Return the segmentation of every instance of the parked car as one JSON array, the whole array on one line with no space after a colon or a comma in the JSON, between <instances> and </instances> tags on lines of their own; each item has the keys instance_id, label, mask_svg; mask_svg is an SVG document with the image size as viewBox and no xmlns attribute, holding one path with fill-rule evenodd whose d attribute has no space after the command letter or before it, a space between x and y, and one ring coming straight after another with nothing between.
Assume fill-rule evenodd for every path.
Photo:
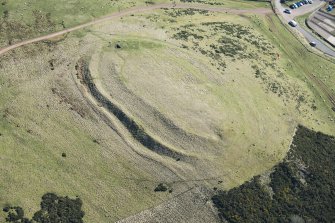
<instances>
[{"instance_id":1,"label":"parked car","mask_svg":"<svg viewBox=\"0 0 335 223\"><path fill-rule=\"evenodd\" d=\"M316 46L316 42L312 41L311 43L310 41L310 45L313 47L314 47Z\"/></svg>"},{"instance_id":2,"label":"parked car","mask_svg":"<svg viewBox=\"0 0 335 223\"><path fill-rule=\"evenodd\" d=\"M313 0L308 0L309 5L310 4L313 4Z\"/></svg>"},{"instance_id":3,"label":"parked car","mask_svg":"<svg viewBox=\"0 0 335 223\"><path fill-rule=\"evenodd\" d=\"M286 10L285 8L284 13L291 14L291 10L287 9Z\"/></svg>"},{"instance_id":4,"label":"parked car","mask_svg":"<svg viewBox=\"0 0 335 223\"><path fill-rule=\"evenodd\" d=\"M290 20L288 24L292 26L292 27L296 27L298 25L297 22L296 22L293 20L291 20L291 22Z\"/></svg>"}]
</instances>

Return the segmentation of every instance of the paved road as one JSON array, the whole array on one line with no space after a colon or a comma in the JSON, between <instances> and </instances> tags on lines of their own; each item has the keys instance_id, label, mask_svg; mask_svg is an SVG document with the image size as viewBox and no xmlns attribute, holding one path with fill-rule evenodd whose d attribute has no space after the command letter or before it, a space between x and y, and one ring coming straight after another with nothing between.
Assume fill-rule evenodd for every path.
<instances>
[{"instance_id":1,"label":"paved road","mask_svg":"<svg viewBox=\"0 0 335 223\"><path fill-rule=\"evenodd\" d=\"M220 12L234 14L246 14L250 13L257 14L268 14L273 12L267 8L245 9L243 10L218 7L214 7L198 5L187 4L179 3L175 4L169 3L158 4L147 6L131 8L123 11L114 13L110 15L97 19L87 23L70 28L57 32L49 34L39 37L31 39L25 40L21 42L2 48L0 48L0 56L7 52L14 49L28 44L35 43L41 41L46 40L69 33L95 24L100 23L120 17L136 13L140 13L157 9L168 8L191 9L197 9L210 11L215 12Z\"/></svg>"},{"instance_id":2,"label":"paved road","mask_svg":"<svg viewBox=\"0 0 335 223\"><path fill-rule=\"evenodd\" d=\"M285 8L280 2L280 0L274 0L275 9L282 17L287 23L291 20L298 16L311 12L316 10L324 4L325 4L325 2L321 0L314 0L313 4L311 4L305 5L297 9L292 10L292 14L287 14L283 12ZM297 30L306 38L308 42L316 42L317 45L316 48L324 53L333 57L335 57L335 50L330 46L329 46L318 39L318 38L314 37L310 31L305 29L298 25L297 27L291 29L295 29Z\"/></svg>"},{"instance_id":3,"label":"paved road","mask_svg":"<svg viewBox=\"0 0 335 223\"><path fill-rule=\"evenodd\" d=\"M335 47L335 40L334 31L335 27L334 18L331 16L319 10L317 10L317 11L313 13L311 17L307 22L310 28L312 29L324 38L329 43L334 47Z\"/></svg>"}]
</instances>

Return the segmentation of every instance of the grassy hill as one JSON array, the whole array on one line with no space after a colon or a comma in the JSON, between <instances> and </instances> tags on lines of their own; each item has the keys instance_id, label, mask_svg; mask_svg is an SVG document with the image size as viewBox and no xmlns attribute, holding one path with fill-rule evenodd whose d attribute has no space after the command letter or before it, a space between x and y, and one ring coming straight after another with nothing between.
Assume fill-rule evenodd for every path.
<instances>
[{"instance_id":1,"label":"grassy hill","mask_svg":"<svg viewBox=\"0 0 335 223\"><path fill-rule=\"evenodd\" d=\"M180 195L196 186L226 190L240 185L253 177L270 169L285 157L298 123L332 135L335 131L332 106L320 88L309 77L310 73L323 80L327 78L327 86L334 94L334 64L309 53L280 23L274 15L216 13L203 10L181 10L164 9L126 16L81 30L60 38L18 48L1 57L0 66L0 124L1 175L0 180L0 206L21 206L29 219L39 208L40 198L49 191L60 196L80 197L85 215L84 222L113 222L153 207L170 207L165 202L171 199L176 202ZM80 8L69 3L61 6L49 17L59 26L50 30L44 29L19 37L12 33L16 40L61 28L57 19L64 18L66 28L108 12L93 7L79 18ZM120 120L120 116L126 116L130 118L156 141L183 155L184 161L163 156L149 149L135 137ZM78 77L78 62L85 60L94 82L105 98L122 109L122 115L115 115L95 99ZM268 4L263 2L245 1L227 1L222 7L239 7L252 9ZM17 10L24 6L8 1L6 5L13 20L18 21L18 14L10 13L17 5ZM165 192L155 192L155 188L162 183L168 188ZM74 11L64 11L63 6L76 7ZM123 7L132 6L131 2L125 1ZM0 222L4 219L6 213L0 213ZM39 3L45 9L44 14L50 8ZM110 10L117 10L117 3ZM28 11L27 18L33 15ZM219 6L213 3L210 7Z\"/></svg>"},{"instance_id":2,"label":"grassy hill","mask_svg":"<svg viewBox=\"0 0 335 223\"><path fill-rule=\"evenodd\" d=\"M150 1L144 0L124 0L120 1L114 0L98 0L94 1L86 0L73 0L69 1L63 0L59 1L53 0L44 1L28 0L19 0L15 1L7 0L0 0L0 47L2 47L26 39L57 31L87 22L99 17L103 16L129 8L139 6L146 6L154 4L166 3L170 3L174 2L170 0L154 0ZM217 0L210 0L212 1L173 1L193 4L212 5L219 7L249 8L262 7L267 6L267 3L250 2L241 0L239 1L228 0L223 3Z\"/></svg>"}]
</instances>

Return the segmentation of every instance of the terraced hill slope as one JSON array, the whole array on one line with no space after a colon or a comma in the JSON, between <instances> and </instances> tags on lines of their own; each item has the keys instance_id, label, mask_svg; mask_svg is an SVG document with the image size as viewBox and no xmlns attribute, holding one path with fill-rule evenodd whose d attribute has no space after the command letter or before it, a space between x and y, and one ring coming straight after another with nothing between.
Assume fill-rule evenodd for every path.
<instances>
[{"instance_id":1,"label":"terraced hill slope","mask_svg":"<svg viewBox=\"0 0 335 223\"><path fill-rule=\"evenodd\" d=\"M114 222L139 213L143 216L151 210L163 219L171 214L163 212L176 203L183 210L185 204L198 196L205 196L209 201L212 193L218 189L228 190L273 167L285 157L298 123L331 134L335 132L332 105L318 85L309 77L328 79L326 90L335 91L330 87L334 81L331 71L335 65L314 56L309 56L299 44L280 24L278 19L267 10L240 11L235 9L220 12L203 9L173 9L169 8L129 14L99 23L54 39L27 45L8 51L0 57L0 113L2 117L0 121L1 178L0 205L22 206L29 218L39 209L40 197L49 191L63 196L78 197L83 201L84 222ZM209 219L214 219L210 203L206 203L204 214ZM201 204L197 203L188 210L188 215L197 212ZM248 1L248 5L255 7L260 5ZM4 219L6 213L0 213L0 221ZM184 219L182 212L177 215ZM314 65L317 60L320 67ZM285 44L288 38L290 45Z\"/></svg>"}]
</instances>

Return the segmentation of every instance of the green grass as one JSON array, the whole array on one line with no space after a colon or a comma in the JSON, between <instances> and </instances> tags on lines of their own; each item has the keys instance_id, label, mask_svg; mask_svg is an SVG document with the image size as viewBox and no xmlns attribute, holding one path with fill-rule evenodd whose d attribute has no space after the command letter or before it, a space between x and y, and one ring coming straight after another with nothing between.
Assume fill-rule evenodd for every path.
<instances>
[{"instance_id":1,"label":"green grass","mask_svg":"<svg viewBox=\"0 0 335 223\"><path fill-rule=\"evenodd\" d=\"M300 23L299 24L305 27L307 26L305 25L306 23L307 18L313 13L308 13L303 15L302 15L295 18L296 21Z\"/></svg>"},{"instance_id":2,"label":"green grass","mask_svg":"<svg viewBox=\"0 0 335 223\"><path fill-rule=\"evenodd\" d=\"M146 5L144 0L137 1L127 0L118 1L102 0L93 1L87 0L73 0L69 1L63 0L59 1L53 0L44 1L26 0L11 1L5 0L1 0L0 3L6 3L0 6L0 21L1 25L0 36L0 47L8 45L10 40L13 43L23 39L27 39L71 27L90 21L96 18L132 7L142 5ZM170 2L167 0L157 0L155 3ZM6 13L8 14L7 18L3 17Z\"/></svg>"},{"instance_id":3,"label":"green grass","mask_svg":"<svg viewBox=\"0 0 335 223\"><path fill-rule=\"evenodd\" d=\"M113 21L68 35L64 40L50 46L42 43L20 48L2 59L0 69L1 96L0 101L0 149L1 153L0 206L9 204L22 206L30 216L39 209L40 197L47 192L54 192L61 196L78 196L82 199L86 222L112 222L156 205L193 184L189 182L179 189L172 182L177 178L168 174L163 165L170 167L189 180L212 176L221 176L224 181L221 188L231 188L272 167L285 156L296 124L300 122L309 127L329 133L334 133L334 123L330 122L328 116L334 116L327 101L323 102L318 88L304 82L306 73L311 72L323 79L327 76L327 86L335 86L333 74L334 65L308 52L280 23L276 17L253 16L249 17L225 14L184 16L171 23L163 22L170 17L161 10L156 13L157 23L147 17L147 13ZM104 80L102 84L107 92L120 90L112 86L113 65L120 70L120 81L144 100L141 107L136 107L136 101L129 100L122 94L112 94L115 100L134 115L143 113L146 102L187 131L212 140L220 145L216 151L209 142L207 147L189 144L186 152L197 157L201 161L190 164L175 162L154 156L160 164L141 157L128 145L91 110L75 84L75 64L81 57L92 56L96 59L91 61L94 74ZM192 29L184 26L190 22L200 26L206 22L226 22L223 29L232 28L226 24L238 24L244 27L252 27L253 38L262 39L261 44L239 39L233 36L235 32L221 32L217 37L211 27L202 25L204 30L187 30L204 38L188 38L179 41L171 37L178 32L175 28ZM246 47L246 51L256 53L257 59L248 57L238 60L218 52L228 67L223 71L217 70L218 64L211 65L214 59L201 53L200 49L210 50L210 44L220 47L220 36L231 38ZM65 26L83 22L108 12L92 6L92 12L86 11L79 19L80 9L65 11L61 7L74 5L70 3L57 6L53 19L59 25L60 18L66 18ZM270 81L277 81L293 93L290 97L279 96L267 88L267 83L259 78L253 65L257 65ZM157 123L156 115L135 118L152 133L166 139ZM260 48L263 42L268 42L275 46L274 53L279 53L279 58L264 54ZM172 185L173 191L171 195L154 192L154 187L163 182ZM231 6L255 7L266 3L226 1L224 7ZM307 102L301 104L301 111L297 111L297 93L304 93ZM25 5L7 1L12 11L19 10ZM35 3L34 8L42 7L45 11L52 10L43 2ZM134 148L151 157L147 150L135 144ZM310 108L311 100L315 100L316 112ZM50 69L49 60L54 60L54 70ZM121 44L121 49L114 49L117 42ZM34 21L30 14L26 21ZM52 88L56 88L58 94L53 93ZM1 212L0 221L5 216ZM321 124L317 124L315 119L320 120ZM62 158L63 151L68 155ZM118 33L117 37L109 33ZM183 49L182 44L189 46Z\"/></svg>"},{"instance_id":4,"label":"green grass","mask_svg":"<svg viewBox=\"0 0 335 223\"><path fill-rule=\"evenodd\" d=\"M256 17L252 18L254 22L263 33L268 36L276 46L282 51L283 60L282 60L286 73L293 77L297 77L302 80L306 80L308 73L314 74L326 84L333 94L335 94L335 90L333 86L335 86L335 78L331 71L335 69L335 63L322 58L310 52L289 32L284 28L277 17L272 16L260 19ZM325 97L315 85L314 83L308 81L310 88L317 95L323 97L317 101L319 101L320 110L326 109L328 113L333 115L330 104ZM324 98L328 102L326 103L322 102Z\"/></svg>"},{"instance_id":5,"label":"green grass","mask_svg":"<svg viewBox=\"0 0 335 223\"><path fill-rule=\"evenodd\" d=\"M335 137L312 131L304 127L300 126L297 131L290 150L283 162L277 165L270 171L266 174L254 177L251 181L245 183L239 187L235 188L228 192L221 191L212 198L218 210L221 218L233 223L246 222L302 222L306 221L315 222L331 222L335 218L333 201L331 192L335 185L333 180L334 176L335 141ZM319 164L322 159L322 165Z\"/></svg>"},{"instance_id":6,"label":"green grass","mask_svg":"<svg viewBox=\"0 0 335 223\"><path fill-rule=\"evenodd\" d=\"M146 0L135 1L131 0L112 1L108 0L98 0L94 1L86 0L73 0L69 1L63 0L59 1L53 0L42 1L30 0L19 0L15 1L5 0L0 0L0 47L2 47L21 40L30 38L57 31L90 21L96 18L129 8L131 7L149 5ZM240 0L238 2L230 0L224 3L223 7L244 8L269 7L269 3L259 2L252 2ZM153 4L165 3L172 2L169 0L154 0Z\"/></svg>"},{"instance_id":7,"label":"green grass","mask_svg":"<svg viewBox=\"0 0 335 223\"><path fill-rule=\"evenodd\" d=\"M253 8L266 7L270 7L270 5L269 1L263 0L255 0L257 1L251 0L224 0L226 1L218 0L180 0L180 2L189 3L208 4L206 5L217 6L226 7L239 9L244 8Z\"/></svg>"},{"instance_id":8,"label":"green grass","mask_svg":"<svg viewBox=\"0 0 335 223\"><path fill-rule=\"evenodd\" d=\"M135 167L133 164L141 161L122 154L127 150L132 155L131 151L111 129L102 123L84 106L83 101L79 103L80 95L73 96L75 85L67 84L72 82L71 74L62 81L56 77L63 74L61 69L71 63L71 70L74 69L75 57L71 52L79 52L78 48L74 51L74 42L62 43L67 49L56 52L57 56L48 53L47 47L43 44L27 47L16 51L15 57L22 58L29 54L29 59L21 60L20 64L14 65L11 57L3 58L0 73L1 78L4 83L1 87L0 112L1 117L0 128L1 175L0 207L21 205L29 217L38 210L41 196L47 192L53 192L59 195L74 197L78 195L83 201L83 209L86 213L85 222L106 222L113 221L139 211L158 202L160 198L154 195L153 189L161 180L147 171L142 168ZM64 100L52 93L51 88L58 88L68 99ZM48 62L51 58L56 59L58 65L54 71L50 70ZM82 119L75 111L75 105L80 105L79 109L87 115ZM152 180L138 185L134 178ZM3 222L4 213L0 212L0 222ZM61 156L63 152L67 154L66 158ZM94 141L99 140L99 144Z\"/></svg>"},{"instance_id":9,"label":"green grass","mask_svg":"<svg viewBox=\"0 0 335 223\"><path fill-rule=\"evenodd\" d=\"M259 20L233 15L211 13L211 17L201 13L187 13L180 17L176 17L174 23L165 23L164 27L170 38L163 48L144 49L128 52L119 52L114 49L108 52L101 52L99 58L94 60L96 77L109 94L130 113L141 118L137 118L146 129L166 140L168 132L155 125L157 121L151 119L155 116L145 115L145 108L139 106L118 89L122 88L113 79L120 79L126 87L186 131L206 138L215 139L222 137L230 145L224 148L228 157L218 156L214 159L209 149L205 151L185 152L206 159L210 163L231 176L229 183L225 184L227 188L239 184L255 173L264 171L283 158L289 144L296 123L301 122L312 127L330 132L335 131L327 116L332 114L320 98L316 97L306 84L297 77L298 73L287 73L287 63L292 55L283 53L281 48L270 34L269 28L276 28L260 15ZM155 22L159 27L173 15L168 11L162 10L155 20L145 17L151 22ZM255 78L257 69L252 65L257 65L264 77ZM151 31L144 30L136 37L140 40ZM136 16L126 22L134 25L138 19L144 17ZM222 43L221 39L233 39L235 44ZM117 69L111 73L109 67L112 63ZM319 107L317 111L311 110L314 103ZM114 36L114 42L126 37ZM242 53L237 50L236 44L243 47ZM322 125L318 126L314 119L322 120ZM113 31L107 26L98 29ZM283 36L288 35L287 31L281 29ZM227 66L222 71L222 65L221 60ZM228 45L232 47L223 47L221 52L219 47ZM122 31L124 36L128 35L127 31ZM217 50L215 56L209 56ZM229 49L228 55L223 51ZM132 36L135 32L130 30ZM283 42L285 37L280 37Z\"/></svg>"}]
</instances>

